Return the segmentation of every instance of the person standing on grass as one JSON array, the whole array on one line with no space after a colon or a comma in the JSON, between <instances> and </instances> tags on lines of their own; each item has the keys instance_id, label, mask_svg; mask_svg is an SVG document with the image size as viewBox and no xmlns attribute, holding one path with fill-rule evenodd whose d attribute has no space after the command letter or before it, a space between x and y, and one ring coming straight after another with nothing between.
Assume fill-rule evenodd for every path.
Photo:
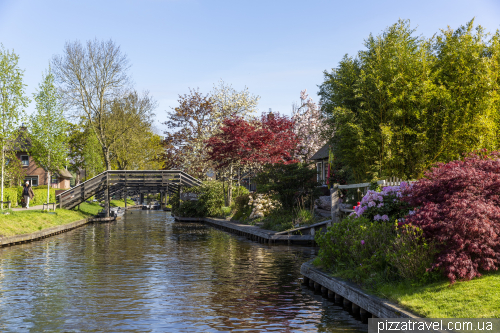
<instances>
[{"instance_id":1,"label":"person standing on grass","mask_svg":"<svg viewBox=\"0 0 500 333\"><path fill-rule=\"evenodd\" d=\"M29 207L29 201L34 197L34 193L30 184L27 180L23 188L23 195L26 205L27 210Z\"/></svg>"}]
</instances>

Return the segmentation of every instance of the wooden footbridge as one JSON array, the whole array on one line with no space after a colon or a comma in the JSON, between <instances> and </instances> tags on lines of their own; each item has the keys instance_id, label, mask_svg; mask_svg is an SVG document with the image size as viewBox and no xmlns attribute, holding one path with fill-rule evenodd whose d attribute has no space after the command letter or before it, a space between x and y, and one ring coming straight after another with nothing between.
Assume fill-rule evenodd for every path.
<instances>
[{"instance_id":1,"label":"wooden footbridge","mask_svg":"<svg viewBox=\"0 0 500 333\"><path fill-rule=\"evenodd\" d=\"M179 170L154 170L148 171L126 170L113 170L104 172L62 193L57 196L59 207L69 209L73 208L93 196L104 199L105 203L105 216L109 217L109 201L111 196L117 196L121 198L125 198L130 195L149 193L161 193L161 204L168 193L173 193L182 192L182 187L189 187L201 185L201 181Z\"/></svg>"}]
</instances>

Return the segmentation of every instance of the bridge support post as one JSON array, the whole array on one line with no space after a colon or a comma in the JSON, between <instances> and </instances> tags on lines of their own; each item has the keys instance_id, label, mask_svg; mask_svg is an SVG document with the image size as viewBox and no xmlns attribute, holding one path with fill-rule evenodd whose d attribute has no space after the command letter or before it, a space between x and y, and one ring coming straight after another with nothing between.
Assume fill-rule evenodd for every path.
<instances>
[{"instance_id":1,"label":"bridge support post","mask_svg":"<svg viewBox=\"0 0 500 333\"><path fill-rule=\"evenodd\" d=\"M124 200L125 210L127 207L127 193L128 195L126 188L124 192L121 193L124 193L123 198L124 196Z\"/></svg>"},{"instance_id":2,"label":"bridge support post","mask_svg":"<svg viewBox=\"0 0 500 333\"><path fill-rule=\"evenodd\" d=\"M164 194L165 193L160 191L160 210L163 210L164 207L163 206Z\"/></svg>"},{"instance_id":3,"label":"bridge support post","mask_svg":"<svg viewBox=\"0 0 500 333\"><path fill-rule=\"evenodd\" d=\"M105 206L104 205L105 213L105 217L109 217L110 216L110 212L109 210L110 206L109 197L109 172L107 172L106 175L106 181L104 194Z\"/></svg>"},{"instance_id":4,"label":"bridge support post","mask_svg":"<svg viewBox=\"0 0 500 333\"><path fill-rule=\"evenodd\" d=\"M144 193L141 192L140 195L140 205L143 205L144 203Z\"/></svg>"}]
</instances>

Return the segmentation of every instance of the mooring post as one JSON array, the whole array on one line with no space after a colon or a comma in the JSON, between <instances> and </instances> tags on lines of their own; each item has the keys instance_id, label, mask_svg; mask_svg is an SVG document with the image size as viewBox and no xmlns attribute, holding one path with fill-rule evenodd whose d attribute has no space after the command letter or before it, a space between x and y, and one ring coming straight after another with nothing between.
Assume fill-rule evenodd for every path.
<instances>
[{"instance_id":1,"label":"mooring post","mask_svg":"<svg viewBox=\"0 0 500 333\"><path fill-rule=\"evenodd\" d=\"M127 207L127 191L125 188L124 195L124 200L125 210Z\"/></svg>"},{"instance_id":2,"label":"mooring post","mask_svg":"<svg viewBox=\"0 0 500 333\"><path fill-rule=\"evenodd\" d=\"M106 171L106 176L105 191L104 195L105 199L105 207L104 205L105 213L105 217L109 217L110 213L109 209L110 204L109 199L109 171Z\"/></svg>"},{"instance_id":3,"label":"mooring post","mask_svg":"<svg viewBox=\"0 0 500 333\"><path fill-rule=\"evenodd\" d=\"M160 210L163 210L163 192L160 191Z\"/></svg>"},{"instance_id":4,"label":"mooring post","mask_svg":"<svg viewBox=\"0 0 500 333\"><path fill-rule=\"evenodd\" d=\"M143 205L144 203L144 194L142 191L140 194L140 205Z\"/></svg>"}]
</instances>

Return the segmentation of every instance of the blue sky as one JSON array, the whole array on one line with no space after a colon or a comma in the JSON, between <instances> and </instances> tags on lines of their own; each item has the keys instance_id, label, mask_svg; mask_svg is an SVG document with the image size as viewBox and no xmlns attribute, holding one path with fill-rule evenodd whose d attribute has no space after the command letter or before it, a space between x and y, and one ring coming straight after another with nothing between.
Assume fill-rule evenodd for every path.
<instances>
[{"instance_id":1,"label":"blue sky","mask_svg":"<svg viewBox=\"0 0 500 333\"><path fill-rule=\"evenodd\" d=\"M87 1L49 0L40 1L0 0L0 43L20 55L20 67L25 70L26 91L31 97L53 55L61 54L66 41L97 39L113 39L127 55L131 65L130 73L138 91L148 90L159 103L157 113L157 126L161 131L164 127L159 123L166 120L166 111L176 105L178 95L187 93L189 88L198 88L207 94L220 79L239 90L247 86L252 93L260 96L259 109L264 112L271 108L286 114L291 114L291 104L299 99L299 91L305 88L316 101L317 87L323 80L323 71L335 67L344 54L354 54L363 48L363 42L370 33L377 35L400 18L409 20L419 34L428 37L448 26L456 28L473 18L491 34L500 28L500 0L366 1L271 1L237 1L155 0ZM33 102L27 112L34 109Z\"/></svg>"}]
</instances>

